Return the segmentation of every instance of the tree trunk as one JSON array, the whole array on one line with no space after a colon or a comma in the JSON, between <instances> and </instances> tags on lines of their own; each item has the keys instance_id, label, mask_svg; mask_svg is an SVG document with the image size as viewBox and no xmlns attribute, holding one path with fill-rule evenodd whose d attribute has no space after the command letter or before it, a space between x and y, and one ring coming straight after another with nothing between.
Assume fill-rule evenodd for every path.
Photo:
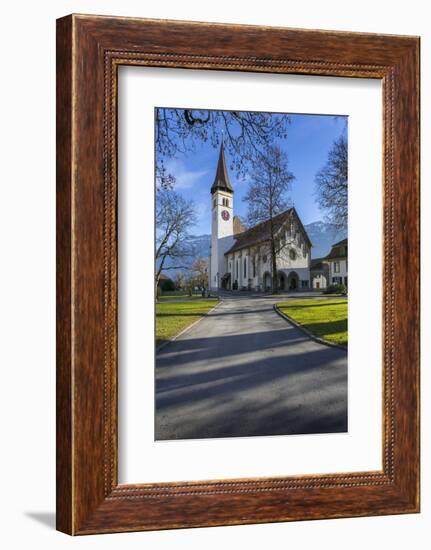
<instances>
[{"instance_id":1,"label":"tree trunk","mask_svg":"<svg viewBox=\"0 0 431 550\"><path fill-rule=\"evenodd\" d=\"M161 273L165 262L166 256L167 255L163 255L159 267L156 272L155 281L155 287L156 301L159 301L160 296L161 292L159 285ZM157 258L156 256L156 260L157 262Z\"/></svg>"},{"instance_id":2,"label":"tree trunk","mask_svg":"<svg viewBox=\"0 0 431 550\"><path fill-rule=\"evenodd\" d=\"M159 277L160 276L156 276L155 281L155 290L156 302L158 302L160 297Z\"/></svg>"},{"instance_id":3,"label":"tree trunk","mask_svg":"<svg viewBox=\"0 0 431 550\"><path fill-rule=\"evenodd\" d=\"M273 294L277 294L278 292L278 285L277 268L276 255L275 244L274 239L271 239L271 248L272 280L272 290Z\"/></svg>"},{"instance_id":4,"label":"tree trunk","mask_svg":"<svg viewBox=\"0 0 431 550\"><path fill-rule=\"evenodd\" d=\"M276 253L274 227L273 223L272 210L272 204L271 206L270 229L270 248L271 260L272 282L272 293L277 295L278 291L278 283L277 270Z\"/></svg>"}]
</instances>

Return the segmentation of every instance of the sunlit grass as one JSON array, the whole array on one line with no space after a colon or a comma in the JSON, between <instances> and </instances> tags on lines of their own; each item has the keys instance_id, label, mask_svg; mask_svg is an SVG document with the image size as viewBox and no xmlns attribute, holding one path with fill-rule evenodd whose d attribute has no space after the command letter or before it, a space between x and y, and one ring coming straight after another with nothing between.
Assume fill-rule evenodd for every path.
<instances>
[{"instance_id":1,"label":"sunlit grass","mask_svg":"<svg viewBox=\"0 0 431 550\"><path fill-rule=\"evenodd\" d=\"M180 332L203 316L217 304L218 299L203 299L190 301L158 303L156 306L156 346L167 340L171 339Z\"/></svg>"},{"instance_id":2,"label":"sunlit grass","mask_svg":"<svg viewBox=\"0 0 431 550\"><path fill-rule=\"evenodd\" d=\"M348 341L348 316L347 299L339 298L334 299L330 298L314 298L301 300L294 299L287 301L278 303L277 305L281 311L315 335L330 342L342 345L347 345Z\"/></svg>"},{"instance_id":3,"label":"sunlit grass","mask_svg":"<svg viewBox=\"0 0 431 550\"><path fill-rule=\"evenodd\" d=\"M201 300L203 299L202 294L194 294L191 296L187 294L180 294L176 295L163 295L159 296L159 300L164 302L166 301L170 301L177 300L175 301L190 300Z\"/></svg>"}]
</instances>

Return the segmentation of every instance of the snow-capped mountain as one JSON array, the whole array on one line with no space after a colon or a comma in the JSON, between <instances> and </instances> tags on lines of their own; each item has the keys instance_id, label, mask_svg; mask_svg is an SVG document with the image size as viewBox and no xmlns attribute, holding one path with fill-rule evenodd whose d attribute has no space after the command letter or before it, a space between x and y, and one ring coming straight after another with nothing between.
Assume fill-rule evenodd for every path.
<instances>
[{"instance_id":1,"label":"snow-capped mountain","mask_svg":"<svg viewBox=\"0 0 431 550\"><path fill-rule=\"evenodd\" d=\"M330 251L333 244L343 239L347 236L346 232L338 232L333 229L331 225L321 221L317 221L304 226L313 245L311 253L312 258L320 258L327 255ZM201 235L194 235L190 237L189 242L194 251L194 257L208 258L209 254L211 239L211 235L207 234ZM169 270L169 277L175 275L175 270ZM167 258L166 266L170 267L171 263Z\"/></svg>"},{"instance_id":2,"label":"snow-capped mountain","mask_svg":"<svg viewBox=\"0 0 431 550\"><path fill-rule=\"evenodd\" d=\"M330 252L332 244L333 244L347 237L347 231L335 231L331 225L321 221L317 221L304 226L313 246L311 250L311 258L320 258L325 256Z\"/></svg>"}]
</instances>

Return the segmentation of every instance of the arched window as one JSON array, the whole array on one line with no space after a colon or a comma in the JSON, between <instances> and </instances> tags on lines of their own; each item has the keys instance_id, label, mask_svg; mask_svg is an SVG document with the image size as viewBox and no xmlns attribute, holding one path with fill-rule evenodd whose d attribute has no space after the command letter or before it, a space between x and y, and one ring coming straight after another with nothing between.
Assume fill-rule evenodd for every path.
<instances>
[{"instance_id":1,"label":"arched window","mask_svg":"<svg viewBox=\"0 0 431 550\"><path fill-rule=\"evenodd\" d=\"M295 260L297 256L296 253L294 249L290 249L289 253L290 259L294 261Z\"/></svg>"}]
</instances>

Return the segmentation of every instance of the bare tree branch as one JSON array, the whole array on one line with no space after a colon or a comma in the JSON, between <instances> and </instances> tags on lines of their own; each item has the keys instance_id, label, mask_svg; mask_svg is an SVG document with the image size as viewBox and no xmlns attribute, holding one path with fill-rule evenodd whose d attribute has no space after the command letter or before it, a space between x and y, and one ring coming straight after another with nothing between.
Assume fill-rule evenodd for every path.
<instances>
[{"instance_id":1,"label":"bare tree branch","mask_svg":"<svg viewBox=\"0 0 431 550\"><path fill-rule=\"evenodd\" d=\"M167 160L196 150L196 146L208 141L214 148L219 147L222 133L225 137L225 146L233 159L231 167L238 177L245 175L250 168L253 157L263 152L266 147L278 138L286 138L289 121L288 115L256 112L222 111L187 109L156 108L155 118L156 124L156 182L159 187L166 188L173 188L175 181L174 175L167 172L166 165Z\"/></svg>"},{"instance_id":2,"label":"bare tree branch","mask_svg":"<svg viewBox=\"0 0 431 550\"><path fill-rule=\"evenodd\" d=\"M288 208L289 204L287 194L294 179L294 175L289 171L287 154L277 146L271 145L266 148L264 153L259 153L254 157L252 177L246 194L243 200L248 203L248 225L255 226L264 222L269 222L269 234L267 238L267 246L271 261L272 281L273 293L278 292L277 269L277 257L280 251L286 244L279 235L283 222L276 217ZM255 231L260 231L258 226Z\"/></svg>"},{"instance_id":3,"label":"bare tree branch","mask_svg":"<svg viewBox=\"0 0 431 550\"><path fill-rule=\"evenodd\" d=\"M193 249L189 243L189 230L196 222L196 216L194 204L185 200L183 197L171 189L160 189L157 191L156 210L156 248L155 252L156 264L156 288L159 280L161 272L167 269L182 269L187 268L188 264L187 259L193 256ZM166 260L169 258L173 263L173 265L165 266Z\"/></svg>"},{"instance_id":4,"label":"bare tree branch","mask_svg":"<svg viewBox=\"0 0 431 550\"><path fill-rule=\"evenodd\" d=\"M324 167L317 173L315 178L316 190L319 206L323 209L327 211L327 216L326 221L332 225L335 230L343 230L347 229L348 215L348 156L347 137L344 132L334 143L328 155L328 159Z\"/></svg>"}]
</instances>

